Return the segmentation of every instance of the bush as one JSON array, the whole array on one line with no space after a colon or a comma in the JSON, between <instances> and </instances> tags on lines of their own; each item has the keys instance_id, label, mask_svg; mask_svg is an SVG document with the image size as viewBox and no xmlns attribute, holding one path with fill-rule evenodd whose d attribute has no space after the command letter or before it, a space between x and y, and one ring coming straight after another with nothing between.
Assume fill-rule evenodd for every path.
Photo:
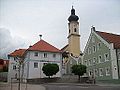
<instances>
[{"instance_id":1,"label":"bush","mask_svg":"<svg viewBox=\"0 0 120 90\"><path fill-rule=\"evenodd\" d=\"M75 73L73 74L78 75L80 81L80 76L84 75L85 72L86 74L86 68L88 68L84 65L80 64L78 65L73 65L71 69L72 69L72 73Z\"/></svg>"},{"instance_id":2,"label":"bush","mask_svg":"<svg viewBox=\"0 0 120 90\"><path fill-rule=\"evenodd\" d=\"M44 65L42 69L44 74L50 78L50 76L56 75L56 74L59 70L59 66L57 64L53 64L49 63L45 65Z\"/></svg>"}]
</instances>

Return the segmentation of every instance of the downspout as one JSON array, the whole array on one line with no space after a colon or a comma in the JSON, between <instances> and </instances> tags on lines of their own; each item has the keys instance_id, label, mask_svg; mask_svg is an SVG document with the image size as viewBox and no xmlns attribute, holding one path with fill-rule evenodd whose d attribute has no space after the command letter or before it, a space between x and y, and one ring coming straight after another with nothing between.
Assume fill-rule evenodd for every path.
<instances>
[{"instance_id":1,"label":"downspout","mask_svg":"<svg viewBox=\"0 0 120 90\"><path fill-rule=\"evenodd\" d=\"M118 77L120 80L120 72L119 69L120 71L119 67L118 58L118 52L117 54L118 50L116 48L116 53L117 63L118 73Z\"/></svg>"}]
</instances>

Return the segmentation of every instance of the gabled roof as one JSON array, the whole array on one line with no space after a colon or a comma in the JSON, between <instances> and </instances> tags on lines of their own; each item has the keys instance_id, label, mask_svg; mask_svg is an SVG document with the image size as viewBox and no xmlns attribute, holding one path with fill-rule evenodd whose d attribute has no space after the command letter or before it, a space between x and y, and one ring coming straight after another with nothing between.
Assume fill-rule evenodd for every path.
<instances>
[{"instance_id":1,"label":"gabled roof","mask_svg":"<svg viewBox=\"0 0 120 90\"><path fill-rule=\"evenodd\" d=\"M20 49L16 50L8 55L10 56L17 57L15 56L22 57L23 56L26 50L27 49Z\"/></svg>"},{"instance_id":2,"label":"gabled roof","mask_svg":"<svg viewBox=\"0 0 120 90\"><path fill-rule=\"evenodd\" d=\"M39 41L32 46L29 47L28 50L35 51L39 51L52 52L62 52L60 50L48 43L43 40L41 40Z\"/></svg>"},{"instance_id":3,"label":"gabled roof","mask_svg":"<svg viewBox=\"0 0 120 90\"><path fill-rule=\"evenodd\" d=\"M115 49L120 48L120 35L118 35L110 33L97 31L95 32L99 35L105 40L109 43L113 43L114 44L114 48L117 48Z\"/></svg>"}]
</instances>

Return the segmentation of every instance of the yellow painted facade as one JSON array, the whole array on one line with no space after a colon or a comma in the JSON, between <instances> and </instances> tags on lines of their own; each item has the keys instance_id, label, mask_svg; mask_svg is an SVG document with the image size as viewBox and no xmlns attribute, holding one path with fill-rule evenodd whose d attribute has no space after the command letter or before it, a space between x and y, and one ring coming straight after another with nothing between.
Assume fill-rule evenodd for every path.
<instances>
[{"instance_id":1,"label":"yellow painted facade","mask_svg":"<svg viewBox=\"0 0 120 90\"><path fill-rule=\"evenodd\" d=\"M71 21L73 22L69 22L68 25L69 30L68 41L68 45L69 43L68 48L68 52L72 54L73 56L77 56L77 58L80 54L80 41L79 28L79 22L75 21Z\"/></svg>"}]
</instances>

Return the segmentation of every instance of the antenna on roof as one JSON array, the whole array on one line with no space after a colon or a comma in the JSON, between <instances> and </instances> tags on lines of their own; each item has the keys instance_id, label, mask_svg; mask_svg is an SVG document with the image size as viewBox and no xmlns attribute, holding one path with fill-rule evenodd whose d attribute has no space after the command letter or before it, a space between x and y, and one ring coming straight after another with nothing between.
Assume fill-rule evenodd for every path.
<instances>
[{"instance_id":1,"label":"antenna on roof","mask_svg":"<svg viewBox=\"0 0 120 90\"><path fill-rule=\"evenodd\" d=\"M40 33L39 38L40 36L40 41L42 39L42 35Z\"/></svg>"}]
</instances>

